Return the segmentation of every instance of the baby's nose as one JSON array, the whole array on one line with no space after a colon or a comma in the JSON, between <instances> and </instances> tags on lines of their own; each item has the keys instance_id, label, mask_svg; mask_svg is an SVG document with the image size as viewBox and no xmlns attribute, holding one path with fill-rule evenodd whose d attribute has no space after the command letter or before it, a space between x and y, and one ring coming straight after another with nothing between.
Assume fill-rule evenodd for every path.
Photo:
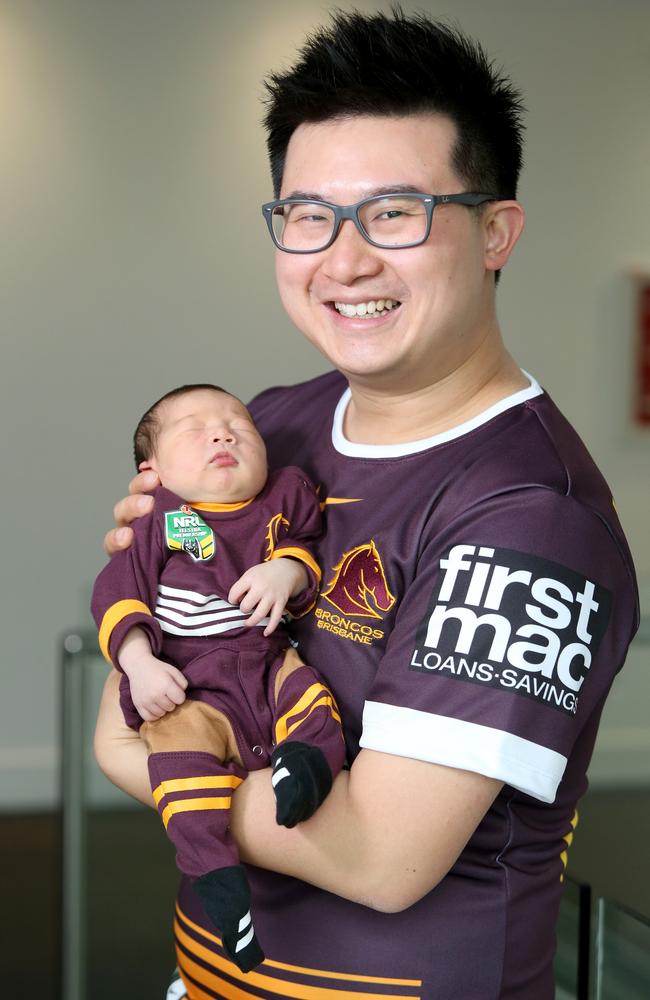
<instances>
[{"instance_id":1,"label":"baby's nose","mask_svg":"<svg viewBox=\"0 0 650 1000\"><path fill-rule=\"evenodd\" d=\"M221 441L226 441L231 442L234 440L234 436L231 430L227 427L217 428L217 429L213 431L213 442L217 443Z\"/></svg>"}]
</instances>

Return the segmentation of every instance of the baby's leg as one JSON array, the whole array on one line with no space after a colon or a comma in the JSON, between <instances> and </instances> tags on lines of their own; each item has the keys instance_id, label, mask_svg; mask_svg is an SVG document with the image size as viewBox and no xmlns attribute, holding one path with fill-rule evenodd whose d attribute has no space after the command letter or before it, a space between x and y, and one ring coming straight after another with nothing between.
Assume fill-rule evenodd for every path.
<instances>
[{"instance_id":1,"label":"baby's leg","mask_svg":"<svg viewBox=\"0 0 650 1000\"><path fill-rule=\"evenodd\" d=\"M229 829L229 816L232 793L244 779L246 772L241 763L231 724L223 713L204 703L188 698L184 703L155 722L143 723L140 732L150 751L148 762L153 797L168 835L176 847L178 868L193 879L193 885L209 917L222 932L223 945L230 958L245 972L260 964L264 956L255 936L250 913L250 894L244 868L240 865L236 845Z\"/></svg>"},{"instance_id":2,"label":"baby's leg","mask_svg":"<svg viewBox=\"0 0 650 1000\"><path fill-rule=\"evenodd\" d=\"M307 665L297 664L287 657L275 678L274 740L276 744L271 760L273 769L272 782L277 803L276 818L279 824L290 827L309 818L315 811L330 791L333 779L342 768L346 756L339 712L333 696L314 669Z\"/></svg>"}]
</instances>

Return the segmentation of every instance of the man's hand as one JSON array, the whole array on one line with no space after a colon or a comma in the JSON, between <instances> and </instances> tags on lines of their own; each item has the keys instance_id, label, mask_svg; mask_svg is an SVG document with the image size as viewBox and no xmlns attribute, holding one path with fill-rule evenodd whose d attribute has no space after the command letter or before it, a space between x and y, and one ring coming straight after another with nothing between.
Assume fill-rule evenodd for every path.
<instances>
[{"instance_id":1,"label":"man's hand","mask_svg":"<svg viewBox=\"0 0 650 1000\"><path fill-rule=\"evenodd\" d=\"M104 549L108 555L113 555L118 551L129 548L133 539L133 531L129 526L131 522L151 511L153 507L153 498L145 494L160 485L160 481L156 473L151 470L142 470L129 482L129 495L116 503L113 510L113 514L117 527L110 530L106 535L104 541Z\"/></svg>"},{"instance_id":2,"label":"man's hand","mask_svg":"<svg viewBox=\"0 0 650 1000\"><path fill-rule=\"evenodd\" d=\"M153 654L146 634L138 626L130 629L120 647L117 657L119 663L129 680L130 694L136 710L144 721L151 722L160 718L185 701L187 681L182 672L172 665L158 659Z\"/></svg>"},{"instance_id":3,"label":"man's hand","mask_svg":"<svg viewBox=\"0 0 650 1000\"><path fill-rule=\"evenodd\" d=\"M245 624L249 627L253 627L268 616L270 620L264 631L265 636L270 635L279 624L290 597L295 596L308 585L308 577L306 569L299 561L289 557L281 557L254 566L247 570L232 587L227 600L234 605L239 605L243 613L253 612Z\"/></svg>"}]
</instances>

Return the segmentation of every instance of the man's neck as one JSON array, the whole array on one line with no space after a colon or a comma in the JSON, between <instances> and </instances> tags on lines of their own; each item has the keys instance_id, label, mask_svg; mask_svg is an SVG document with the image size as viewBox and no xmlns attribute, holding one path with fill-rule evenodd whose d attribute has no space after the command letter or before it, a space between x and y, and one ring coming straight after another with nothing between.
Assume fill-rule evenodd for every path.
<instances>
[{"instance_id":1,"label":"man's neck","mask_svg":"<svg viewBox=\"0 0 650 1000\"><path fill-rule=\"evenodd\" d=\"M512 357L503 348L497 355L489 359L476 355L439 380L428 385L399 393L392 393L350 380L351 398L345 417L344 432L347 439L354 443L377 444L396 444L424 439L452 429L473 418L501 400L527 387L530 383Z\"/></svg>"}]
</instances>

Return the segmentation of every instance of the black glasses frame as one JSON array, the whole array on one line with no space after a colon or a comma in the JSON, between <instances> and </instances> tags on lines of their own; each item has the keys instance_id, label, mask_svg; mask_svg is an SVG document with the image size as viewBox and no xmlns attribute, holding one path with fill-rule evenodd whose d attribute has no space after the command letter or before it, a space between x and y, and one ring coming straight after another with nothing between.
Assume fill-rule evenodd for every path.
<instances>
[{"instance_id":1,"label":"black glasses frame","mask_svg":"<svg viewBox=\"0 0 650 1000\"><path fill-rule=\"evenodd\" d=\"M353 222L360 234L369 244L380 249L404 249L421 245L429 238L431 228L433 211L437 205L458 204L474 207L489 201L498 200L491 194L470 192L446 195L425 194L417 192L388 192L387 194L369 197L351 205L343 206L315 199L291 198L276 200L263 204L262 209L271 237L276 247L283 252L298 254L318 253L323 251L333 244L339 233L342 222L347 219ZM421 239L410 243L397 245L380 243L372 239L364 228L359 216L360 209L373 202L380 202L393 195L401 195L422 201L427 215L427 222L425 234ZM279 243L273 229L273 214L275 209L288 205L299 204L321 205L333 211L334 217L333 231L329 240L318 248L306 250L288 248Z\"/></svg>"}]
</instances>

